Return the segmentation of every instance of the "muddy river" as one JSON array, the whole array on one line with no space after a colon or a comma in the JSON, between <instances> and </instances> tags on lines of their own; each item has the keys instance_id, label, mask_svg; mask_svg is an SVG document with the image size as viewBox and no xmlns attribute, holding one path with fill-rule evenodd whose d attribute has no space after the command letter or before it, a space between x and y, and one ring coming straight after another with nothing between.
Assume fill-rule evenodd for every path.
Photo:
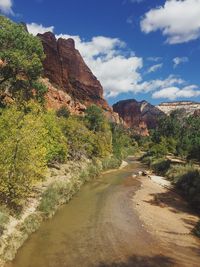
<instances>
[{"instance_id":1,"label":"muddy river","mask_svg":"<svg viewBox=\"0 0 200 267\"><path fill-rule=\"evenodd\" d=\"M143 168L142 164L129 157L128 164L124 169L106 173L93 181L84 185L78 194L67 204L62 207L51 220L44 222L38 231L31 236L19 251L14 261L8 267L73 267L134 266L177 266L160 246L156 238L146 231L142 223L139 219L136 211L134 211L132 199L134 194L140 187L140 180L132 177L133 172L137 172Z\"/></svg>"}]
</instances>

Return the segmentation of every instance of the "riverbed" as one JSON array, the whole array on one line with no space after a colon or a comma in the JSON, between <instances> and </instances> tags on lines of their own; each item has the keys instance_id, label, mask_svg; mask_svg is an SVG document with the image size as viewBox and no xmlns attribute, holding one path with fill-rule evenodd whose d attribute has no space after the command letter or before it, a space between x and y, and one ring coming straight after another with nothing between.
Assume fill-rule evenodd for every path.
<instances>
[{"instance_id":1,"label":"riverbed","mask_svg":"<svg viewBox=\"0 0 200 267\"><path fill-rule=\"evenodd\" d=\"M183 266L181 262L175 254L171 257L170 248L166 248L159 240L155 233L150 231L143 221L137 210L133 204L133 197L141 188L142 182L140 177L133 177L132 174L142 170L144 166L132 157L129 157L127 166L122 169L103 174L98 178L84 185L81 189L68 204L62 206L53 218L43 223L38 231L32 235L18 252L14 261L6 266L13 267L80 267L140 266L150 267L151 266ZM191 266L197 266L198 258L200 264L200 255L198 250L191 258L195 255L196 259ZM178 256L181 257L181 252L178 250Z\"/></svg>"}]
</instances>

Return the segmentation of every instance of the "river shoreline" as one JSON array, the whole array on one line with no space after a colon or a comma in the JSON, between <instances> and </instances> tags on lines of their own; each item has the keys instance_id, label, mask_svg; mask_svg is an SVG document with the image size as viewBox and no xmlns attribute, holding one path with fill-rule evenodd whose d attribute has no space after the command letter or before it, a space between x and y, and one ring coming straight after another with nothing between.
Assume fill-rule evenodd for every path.
<instances>
[{"instance_id":1,"label":"river shoreline","mask_svg":"<svg viewBox=\"0 0 200 267\"><path fill-rule=\"evenodd\" d=\"M39 246L38 251L44 250L44 255L40 258L37 257L38 253L36 248L35 266L39 266L43 260L45 253L49 254L49 248L53 256L55 252L55 262L51 266L61 266L57 262L56 254L57 248L61 253L62 249L58 246L64 245L64 250L61 259L75 253L80 249L80 256L85 257L87 253L87 245L81 246L89 242L88 247L92 250L90 240L96 240L99 247L88 254L88 262L91 260L95 262L99 249L105 259L105 264L108 264L114 251L118 251L114 255L114 259L119 260L127 255L136 254L131 259L131 263L124 266L135 266L131 264L139 263L137 266L178 266L182 267L190 266L199 267L200 253L200 241L191 234L191 230L198 219L197 215L192 214L186 202L178 195L174 192L160 185L157 180L151 180L148 176L132 175L134 170L137 173L142 173L146 167L135 157L130 157L127 162L123 162L120 168L107 171L101 171L102 176L86 184L76 197L68 205L64 205L54 217L41 225L45 218L36 210L28 216L29 220L24 221L16 227L15 232L10 233L9 244L4 249L6 249L7 257L13 258L18 250L29 236L35 231L40 228L28 241L20 251L16 258L18 263L16 266L27 266L32 256L29 249ZM66 203L81 188L80 180L75 180L71 179L75 186L68 197L64 194L55 207L49 214L51 218L62 204ZM57 242L56 248L49 246L49 242L42 244L34 241L40 240L44 230L46 233L46 228L50 227L48 235L53 236L53 240ZM62 166L62 170L54 169L52 177L54 181L58 179L62 181L71 178L65 174L69 166ZM81 163L71 166L71 172L74 171L80 174L83 169L85 172L87 168L91 166L91 162L87 160ZM80 222L76 231L81 234L77 237L71 234L71 230L76 226L75 221ZM63 232L70 237L68 243L68 237L62 241L63 236ZM102 249L106 246L110 248L110 252ZM60 240L55 240L54 235L58 237L60 232ZM86 225L85 232L82 226L83 221ZM149 261L154 265L143 265ZM49 179L47 188L47 191L51 183ZM66 261L74 259L66 257ZM23 254L25 258L18 256ZM83 266L94 266L86 264ZM100 161L95 164L99 165ZM74 239L74 247L72 245Z\"/></svg>"},{"instance_id":2,"label":"river shoreline","mask_svg":"<svg viewBox=\"0 0 200 267\"><path fill-rule=\"evenodd\" d=\"M83 159L82 161L76 162L71 161L66 164L60 165L54 167L49 169L46 180L38 184L34 190L34 191L38 192L29 199L27 204L20 217L18 218L11 217L8 224L6 229L0 239L0 267L4 267L8 261L13 260L18 250L25 242L31 234L37 231L43 221L49 218L52 218L59 208L64 204L70 201L73 196L78 192L83 184L96 176L101 172L102 174L107 171L102 171L102 164L100 160L92 161L87 159ZM61 190L64 192L58 197L57 202L54 207L51 208L51 210L45 213L43 210L39 209L44 197L44 193L48 191L52 187L59 187L55 190ZM125 161L122 161L121 166L120 164L119 169L123 168L129 164ZM112 171L118 170L116 169L111 169L106 172ZM92 169L96 168L97 175Z\"/></svg>"},{"instance_id":3,"label":"river shoreline","mask_svg":"<svg viewBox=\"0 0 200 267\"><path fill-rule=\"evenodd\" d=\"M136 193L133 198L133 207L138 213L140 219L149 233L157 238L159 243L169 251L169 255L174 258L177 262L176 266L199 266L200 240L191 233L195 225L198 221L198 216L192 213L187 203L175 192L150 179L147 175L140 178L141 184L141 188Z\"/></svg>"}]
</instances>

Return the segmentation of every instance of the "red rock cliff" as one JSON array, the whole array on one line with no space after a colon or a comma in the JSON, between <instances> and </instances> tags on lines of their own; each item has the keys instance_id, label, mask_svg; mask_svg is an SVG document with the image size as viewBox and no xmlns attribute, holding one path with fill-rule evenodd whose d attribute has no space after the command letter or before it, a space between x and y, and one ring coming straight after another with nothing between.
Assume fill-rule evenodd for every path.
<instances>
[{"instance_id":1,"label":"red rock cliff","mask_svg":"<svg viewBox=\"0 0 200 267\"><path fill-rule=\"evenodd\" d=\"M133 99L128 99L130 100L126 100L120 101L113 105L113 111L118 113L120 117L121 118L122 118L126 127L133 128L137 133L141 135L146 136L148 135L148 130L156 127L158 118L164 114L164 113L154 106L145 101L139 102Z\"/></svg>"},{"instance_id":2,"label":"red rock cliff","mask_svg":"<svg viewBox=\"0 0 200 267\"><path fill-rule=\"evenodd\" d=\"M61 38L57 40L52 32L48 32L43 34L38 34L38 37L41 39L46 57L43 63L44 69L44 76L48 78L50 82L60 90L64 91L68 94L74 99L79 101L87 106L91 104L95 104L102 107L105 110L111 110L111 109L106 101L103 97L103 89L100 83L87 66L84 61L78 50L75 49L75 44L73 39L63 39Z\"/></svg>"}]
</instances>

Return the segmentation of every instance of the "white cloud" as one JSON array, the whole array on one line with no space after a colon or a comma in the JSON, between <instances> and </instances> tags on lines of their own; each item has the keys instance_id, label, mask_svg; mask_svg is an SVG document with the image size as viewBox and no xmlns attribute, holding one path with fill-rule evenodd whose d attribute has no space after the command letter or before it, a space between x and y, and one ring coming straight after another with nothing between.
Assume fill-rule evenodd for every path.
<instances>
[{"instance_id":1,"label":"white cloud","mask_svg":"<svg viewBox=\"0 0 200 267\"><path fill-rule=\"evenodd\" d=\"M160 30L164 36L167 36L167 42L170 44L175 44L182 43L197 39L200 37L200 0L167 0L164 5L151 10L147 12L141 21L141 28L143 32L148 33L155 31Z\"/></svg>"},{"instance_id":2,"label":"white cloud","mask_svg":"<svg viewBox=\"0 0 200 267\"><path fill-rule=\"evenodd\" d=\"M163 63L159 63L161 64L156 64L150 67L147 72L150 73L155 72L163 67Z\"/></svg>"},{"instance_id":3,"label":"white cloud","mask_svg":"<svg viewBox=\"0 0 200 267\"><path fill-rule=\"evenodd\" d=\"M77 35L60 34L55 36L58 38L65 38L63 39L73 38L75 42L76 48L79 50L85 61L94 74L100 81L104 88L104 92L107 97L117 96L119 93L133 91L135 84L141 81L141 76L139 71L143 66L143 62L142 58L136 57L134 53L127 48L125 43L121 40L117 38L113 38L101 36L97 36L88 41L86 41ZM29 32L35 35L38 33L43 33L47 31L54 31L54 27L45 27L36 23L32 23L27 25Z\"/></svg>"},{"instance_id":4,"label":"white cloud","mask_svg":"<svg viewBox=\"0 0 200 267\"><path fill-rule=\"evenodd\" d=\"M169 75L166 79L158 79L147 81L142 82L137 84L134 88L134 93L147 93L149 92L161 90L161 89L174 86L182 85L186 83L183 79L180 78L173 75Z\"/></svg>"},{"instance_id":5,"label":"white cloud","mask_svg":"<svg viewBox=\"0 0 200 267\"><path fill-rule=\"evenodd\" d=\"M12 8L13 4L12 0L0 0L0 11L4 14L9 15L9 14L13 15L13 11Z\"/></svg>"},{"instance_id":6,"label":"white cloud","mask_svg":"<svg viewBox=\"0 0 200 267\"><path fill-rule=\"evenodd\" d=\"M157 62L163 59L162 58L162 57L148 57L147 60L150 61Z\"/></svg>"},{"instance_id":7,"label":"white cloud","mask_svg":"<svg viewBox=\"0 0 200 267\"><path fill-rule=\"evenodd\" d=\"M46 27L41 24L33 23L29 23L31 24L27 24L27 26L29 33L34 34L32 35L37 35L39 33L43 34L44 33L49 31L53 32L54 30L54 26L52 26Z\"/></svg>"},{"instance_id":8,"label":"white cloud","mask_svg":"<svg viewBox=\"0 0 200 267\"><path fill-rule=\"evenodd\" d=\"M143 61L142 58L137 57L132 53L128 53L128 57L126 54L126 44L118 38L112 38L101 36L93 37L90 41L86 41L82 40L79 36L73 36L60 34L55 37L60 38L73 38L76 44L76 48L79 50L85 61L102 84L104 88L104 92L107 97L111 97L116 96L121 93L126 92L133 91L136 84L141 80L141 76L139 72L143 65Z\"/></svg>"},{"instance_id":9,"label":"white cloud","mask_svg":"<svg viewBox=\"0 0 200 267\"><path fill-rule=\"evenodd\" d=\"M177 87L170 87L164 88L159 91L154 92L152 95L152 97L157 99L159 98L163 98L171 100L175 100L178 98L190 98L200 96L200 90L194 90L198 88L196 85L191 85L181 88L181 89Z\"/></svg>"},{"instance_id":10,"label":"white cloud","mask_svg":"<svg viewBox=\"0 0 200 267\"><path fill-rule=\"evenodd\" d=\"M175 69L179 64L188 62L189 61L188 57L175 57L173 60L174 65L173 65Z\"/></svg>"},{"instance_id":11,"label":"white cloud","mask_svg":"<svg viewBox=\"0 0 200 267\"><path fill-rule=\"evenodd\" d=\"M165 79L157 79L143 82L140 70L143 66L143 59L136 56L133 52L128 50L125 43L121 39L101 36L97 36L88 41L83 39L77 35L74 36L66 34L60 34L55 36L58 38L74 38L76 47L79 50L85 61L95 75L103 85L105 96L110 97L114 97L122 93L132 92L133 94L153 92L153 97L156 97L156 93L166 88L185 86L186 82L179 77L172 75L169 76ZM46 27L34 23L28 25L29 30L36 35L38 32L53 31L54 27ZM156 57L147 59L155 62L160 60L163 58ZM161 67L163 63L152 66L152 71ZM190 91L196 89L190 87ZM29 26L32 25L32 28Z\"/></svg>"}]
</instances>

